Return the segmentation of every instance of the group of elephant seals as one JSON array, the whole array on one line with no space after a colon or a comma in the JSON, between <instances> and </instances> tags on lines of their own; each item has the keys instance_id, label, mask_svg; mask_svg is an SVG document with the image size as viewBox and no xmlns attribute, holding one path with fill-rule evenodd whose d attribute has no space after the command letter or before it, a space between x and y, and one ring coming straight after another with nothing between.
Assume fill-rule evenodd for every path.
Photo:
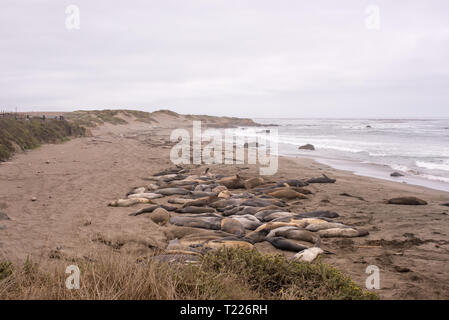
<instances>
[{"instance_id":1,"label":"group of elephant seals","mask_svg":"<svg viewBox=\"0 0 449 320\"><path fill-rule=\"evenodd\" d=\"M297 252L295 259L302 261L311 261L324 252L319 246L321 237L352 237L364 235L368 233L331 220L340 216L336 213L330 211L294 212L295 205L302 202L291 201L306 199L312 192L304 187L311 183L332 183L336 181L325 176L306 180L287 179L280 182L267 181L259 177L245 179L239 175L227 177L218 175L212 175L209 171L202 175L184 175L187 171L178 167L161 172L158 176L148 179L154 182L145 187L137 187L128 192L127 198L116 201L113 205L122 206L139 202L151 203L151 199L170 197L167 202L177 206L155 205L139 210L131 215L145 215L158 225L167 225L167 239L172 239L160 259L169 261L195 259L196 254L213 249L235 247L253 250L256 243L266 241L279 250ZM304 246L302 242L313 244L313 246ZM234 189L243 189L238 191L230 191Z\"/></svg>"}]
</instances>

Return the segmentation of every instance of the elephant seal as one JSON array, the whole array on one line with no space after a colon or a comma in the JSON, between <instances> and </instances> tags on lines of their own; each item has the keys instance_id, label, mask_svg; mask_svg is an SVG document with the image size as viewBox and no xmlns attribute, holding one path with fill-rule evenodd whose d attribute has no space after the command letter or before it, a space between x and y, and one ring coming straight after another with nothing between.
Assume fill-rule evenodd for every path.
<instances>
[{"instance_id":1,"label":"elephant seal","mask_svg":"<svg viewBox=\"0 0 449 320\"><path fill-rule=\"evenodd\" d=\"M222 213L223 216L238 215L246 215L248 214L253 215L258 212L259 208L258 207L242 206L237 206L230 209L225 209Z\"/></svg>"},{"instance_id":2,"label":"elephant seal","mask_svg":"<svg viewBox=\"0 0 449 320\"><path fill-rule=\"evenodd\" d=\"M251 215L234 215L229 217L238 221L243 225L245 229L254 230L263 224L258 220L258 219Z\"/></svg>"},{"instance_id":3,"label":"elephant seal","mask_svg":"<svg viewBox=\"0 0 449 320\"><path fill-rule=\"evenodd\" d=\"M332 179L328 177L324 174L323 173L323 177L313 178L312 178L308 180L307 179L307 183L311 184L316 183L335 183L336 181L336 179Z\"/></svg>"},{"instance_id":4,"label":"elephant seal","mask_svg":"<svg viewBox=\"0 0 449 320\"><path fill-rule=\"evenodd\" d=\"M349 228L349 226L347 226L341 223L333 223L327 222L325 223L321 223L315 224L317 223L310 224L305 227L305 229L309 231L316 232L322 230L330 229L335 228Z\"/></svg>"},{"instance_id":5,"label":"elephant seal","mask_svg":"<svg viewBox=\"0 0 449 320\"><path fill-rule=\"evenodd\" d=\"M136 187L138 188L134 188L127 193L126 195L127 197L132 194L138 194L143 193L147 190L146 189L145 187Z\"/></svg>"},{"instance_id":6,"label":"elephant seal","mask_svg":"<svg viewBox=\"0 0 449 320\"><path fill-rule=\"evenodd\" d=\"M247 189L251 189L260 185L264 183L264 179L259 177L253 177L255 178L251 178L244 181L244 187Z\"/></svg>"},{"instance_id":7,"label":"elephant seal","mask_svg":"<svg viewBox=\"0 0 449 320\"><path fill-rule=\"evenodd\" d=\"M312 212L306 212L297 214L298 217L309 218L336 218L340 216L338 213L329 211L314 211Z\"/></svg>"},{"instance_id":8,"label":"elephant seal","mask_svg":"<svg viewBox=\"0 0 449 320\"><path fill-rule=\"evenodd\" d=\"M287 239L294 240L303 241L311 243L316 243L320 238L318 235L312 232L306 230L295 228L297 229L289 229L281 230L276 232L276 236L280 236L285 238Z\"/></svg>"},{"instance_id":9,"label":"elephant seal","mask_svg":"<svg viewBox=\"0 0 449 320\"><path fill-rule=\"evenodd\" d=\"M189 191L183 188L162 188L164 189L159 189L154 191L154 193L158 193L164 195L164 196L179 195L186 195L191 193L191 191Z\"/></svg>"},{"instance_id":10,"label":"elephant seal","mask_svg":"<svg viewBox=\"0 0 449 320\"><path fill-rule=\"evenodd\" d=\"M146 198L134 198L130 199L120 199L110 202L108 205L112 207L127 207L132 206L136 204L145 203L151 203L151 200Z\"/></svg>"},{"instance_id":11,"label":"elephant seal","mask_svg":"<svg viewBox=\"0 0 449 320\"><path fill-rule=\"evenodd\" d=\"M146 213L150 213L159 208L162 208L168 211L174 211L178 208L174 207L165 205L155 205L145 208L142 209L134 213L129 214L129 216L137 216Z\"/></svg>"},{"instance_id":12,"label":"elephant seal","mask_svg":"<svg viewBox=\"0 0 449 320\"><path fill-rule=\"evenodd\" d=\"M188 206L176 210L177 213L189 213L193 214L200 213L210 213L215 212L215 209L207 207L189 206Z\"/></svg>"},{"instance_id":13,"label":"elephant seal","mask_svg":"<svg viewBox=\"0 0 449 320\"><path fill-rule=\"evenodd\" d=\"M365 236L369 234L367 231L362 231L351 228L330 228L332 229L321 230L317 232L319 236L324 238L341 237L348 238Z\"/></svg>"},{"instance_id":14,"label":"elephant seal","mask_svg":"<svg viewBox=\"0 0 449 320\"><path fill-rule=\"evenodd\" d=\"M151 183L147 185L147 187L149 191L153 191L159 189L160 187L156 184Z\"/></svg>"},{"instance_id":15,"label":"elephant seal","mask_svg":"<svg viewBox=\"0 0 449 320\"><path fill-rule=\"evenodd\" d=\"M254 246L250 243L246 241L228 240L211 240L213 241L209 241L204 245L206 246L213 249L230 248L238 248L246 250L253 250Z\"/></svg>"},{"instance_id":16,"label":"elephant seal","mask_svg":"<svg viewBox=\"0 0 449 320\"><path fill-rule=\"evenodd\" d=\"M304 181L296 179L286 179L288 180L283 180L277 183L276 186L277 187L283 187L286 185L292 187L304 187L308 185L308 183Z\"/></svg>"},{"instance_id":17,"label":"elephant seal","mask_svg":"<svg viewBox=\"0 0 449 320\"><path fill-rule=\"evenodd\" d=\"M229 190L224 190L226 191L222 191L218 194L218 198L221 199L227 199L231 198L231 194Z\"/></svg>"},{"instance_id":18,"label":"elephant seal","mask_svg":"<svg viewBox=\"0 0 449 320\"><path fill-rule=\"evenodd\" d=\"M213 196L217 196L218 194L214 192L198 191L194 191L190 192L190 197L193 198L200 198Z\"/></svg>"},{"instance_id":19,"label":"elephant seal","mask_svg":"<svg viewBox=\"0 0 449 320\"><path fill-rule=\"evenodd\" d=\"M161 225L165 225L169 222L170 218L170 215L167 210L166 210L162 208L158 208L153 211L154 212L149 213L148 217L155 223Z\"/></svg>"},{"instance_id":20,"label":"elephant seal","mask_svg":"<svg viewBox=\"0 0 449 320\"><path fill-rule=\"evenodd\" d=\"M292 230L292 229L296 230L299 229L295 226L284 226L271 230L267 235L267 237L276 237L278 233L282 232L283 231Z\"/></svg>"},{"instance_id":21,"label":"elephant seal","mask_svg":"<svg viewBox=\"0 0 449 320\"><path fill-rule=\"evenodd\" d=\"M170 219L170 223L179 226L191 227L208 229L213 230L221 230L221 223L222 217L216 216L203 216L197 215L199 216L172 216Z\"/></svg>"},{"instance_id":22,"label":"elephant seal","mask_svg":"<svg viewBox=\"0 0 449 320\"><path fill-rule=\"evenodd\" d=\"M183 204L182 207L193 206L205 206L210 204L214 202L218 199L216 194L212 196L208 196L204 197L189 201Z\"/></svg>"},{"instance_id":23,"label":"elephant seal","mask_svg":"<svg viewBox=\"0 0 449 320\"><path fill-rule=\"evenodd\" d=\"M224 191L228 191L227 187L226 187L222 185L219 185L215 187L212 190L212 192L219 193Z\"/></svg>"},{"instance_id":24,"label":"elephant seal","mask_svg":"<svg viewBox=\"0 0 449 320\"><path fill-rule=\"evenodd\" d=\"M254 198L254 194L252 193L247 192L244 192L240 193L233 193L231 196L232 198L237 199L246 199L244 200Z\"/></svg>"},{"instance_id":25,"label":"elephant seal","mask_svg":"<svg viewBox=\"0 0 449 320\"><path fill-rule=\"evenodd\" d=\"M262 210L258 212L257 212L254 216L259 219L259 220L264 221L264 218L269 215L276 212L282 212L283 210L279 208L277 209Z\"/></svg>"},{"instance_id":26,"label":"elephant seal","mask_svg":"<svg viewBox=\"0 0 449 320\"><path fill-rule=\"evenodd\" d=\"M271 200L265 199L247 199L241 203L241 205L246 206L260 207L264 207L272 205L280 206L281 207L286 206L285 202L277 201L270 199Z\"/></svg>"},{"instance_id":27,"label":"elephant seal","mask_svg":"<svg viewBox=\"0 0 449 320\"><path fill-rule=\"evenodd\" d=\"M163 195L156 193L141 193L137 194L132 194L128 196L128 199L141 198L151 199L155 199L163 197Z\"/></svg>"},{"instance_id":28,"label":"elephant seal","mask_svg":"<svg viewBox=\"0 0 449 320\"><path fill-rule=\"evenodd\" d=\"M232 177L227 177L217 180L216 182L222 185L223 185L229 189L237 189L244 188L244 183L245 181L238 175L236 175Z\"/></svg>"},{"instance_id":29,"label":"elephant seal","mask_svg":"<svg viewBox=\"0 0 449 320\"><path fill-rule=\"evenodd\" d=\"M216 208L216 209L221 208L225 208L232 205L232 206L239 205L245 200L239 199L220 199L222 200L218 200L210 204L210 206Z\"/></svg>"},{"instance_id":30,"label":"elephant seal","mask_svg":"<svg viewBox=\"0 0 449 320\"><path fill-rule=\"evenodd\" d=\"M289 217L291 217L295 215L295 213L283 211L279 211L281 212L274 212L265 216L262 220L262 221L267 222L271 221L275 219Z\"/></svg>"},{"instance_id":31,"label":"elephant seal","mask_svg":"<svg viewBox=\"0 0 449 320\"><path fill-rule=\"evenodd\" d=\"M423 200L416 197L399 197L397 198L390 199L386 202L389 204L404 205L427 205L427 202Z\"/></svg>"},{"instance_id":32,"label":"elephant seal","mask_svg":"<svg viewBox=\"0 0 449 320\"><path fill-rule=\"evenodd\" d=\"M224 218L221 222L221 230L228 233L241 237L245 235L245 229L244 227L238 220L230 218Z\"/></svg>"},{"instance_id":33,"label":"elephant seal","mask_svg":"<svg viewBox=\"0 0 449 320\"><path fill-rule=\"evenodd\" d=\"M317 258L317 256L323 253L325 251L318 247L312 247L310 248L309 248L297 253L293 258L296 260L298 260L304 262L309 262L309 263L313 261Z\"/></svg>"},{"instance_id":34,"label":"elephant seal","mask_svg":"<svg viewBox=\"0 0 449 320\"><path fill-rule=\"evenodd\" d=\"M269 193L268 195L269 195L276 198L289 199L287 200L296 199L307 199L307 197L303 194L299 193L294 190L290 189L284 189L286 190L281 190Z\"/></svg>"},{"instance_id":35,"label":"elephant seal","mask_svg":"<svg viewBox=\"0 0 449 320\"><path fill-rule=\"evenodd\" d=\"M307 247L299 245L293 242L281 237L272 237L270 238L266 238L267 241L271 243L274 247L281 250L297 252L307 249L309 249Z\"/></svg>"}]
</instances>

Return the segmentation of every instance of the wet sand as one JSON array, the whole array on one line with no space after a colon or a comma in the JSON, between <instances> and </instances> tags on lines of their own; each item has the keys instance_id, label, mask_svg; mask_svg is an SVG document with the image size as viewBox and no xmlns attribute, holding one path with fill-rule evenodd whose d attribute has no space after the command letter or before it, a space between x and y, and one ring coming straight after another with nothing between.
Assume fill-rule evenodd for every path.
<instances>
[{"instance_id":1,"label":"wet sand","mask_svg":"<svg viewBox=\"0 0 449 320\"><path fill-rule=\"evenodd\" d=\"M106 206L110 201L120 198L132 187L143 186L149 183L145 178L172 165L169 158L169 136L172 128L191 125L183 121L161 116L158 124L149 125L135 121L127 125L105 125L92 131L93 136L76 139L61 144L45 145L37 149L16 155L9 161L0 165L0 212L6 213L11 220L0 220L0 258L20 262L30 256L39 263L57 258L84 257L96 251L109 250L113 243L121 242L120 252L137 256L151 254L151 246L166 246L169 227L158 226L143 216L131 217L127 215L146 205L139 205L129 208L113 208ZM281 157L279 161L279 171L271 179L316 177L324 173L338 181L334 184L315 184L308 187L314 194L296 205L297 210L330 210L338 212L345 223L368 230L370 234L366 237L347 239L323 239L321 246L334 254L322 256L322 261L331 264L364 286L366 277L365 270L368 265L377 265L380 270L380 297L387 299L449 299L449 276L446 272L449 258L449 208L440 204L449 202L449 193L410 185L354 175L346 171L337 170L309 159ZM253 165L210 165L212 172L227 174L257 175L259 169ZM416 196L429 202L427 206L403 206L386 204L385 200L397 196ZM275 249L266 242L255 245L260 251L293 255ZM204 166L193 169L198 171L205 170ZM341 195L342 192L359 198Z\"/></svg>"}]
</instances>

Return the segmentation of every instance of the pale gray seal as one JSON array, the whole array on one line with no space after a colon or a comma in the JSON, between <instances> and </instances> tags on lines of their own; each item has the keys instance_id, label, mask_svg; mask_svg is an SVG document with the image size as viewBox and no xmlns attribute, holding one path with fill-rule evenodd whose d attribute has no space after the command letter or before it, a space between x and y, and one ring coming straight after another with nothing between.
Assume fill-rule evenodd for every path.
<instances>
[{"instance_id":1,"label":"pale gray seal","mask_svg":"<svg viewBox=\"0 0 449 320\"><path fill-rule=\"evenodd\" d=\"M339 237L343 237L347 238L354 237L359 237L368 235L369 233L366 231L357 230L352 228L330 228L332 229L321 230L317 232L319 236L324 238Z\"/></svg>"}]
</instances>

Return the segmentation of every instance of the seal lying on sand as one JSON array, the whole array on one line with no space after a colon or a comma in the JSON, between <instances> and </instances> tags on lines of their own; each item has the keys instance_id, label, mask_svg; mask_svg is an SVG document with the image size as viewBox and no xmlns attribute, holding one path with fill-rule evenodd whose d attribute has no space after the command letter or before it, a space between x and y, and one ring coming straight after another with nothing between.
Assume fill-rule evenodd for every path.
<instances>
[{"instance_id":1,"label":"seal lying on sand","mask_svg":"<svg viewBox=\"0 0 449 320\"><path fill-rule=\"evenodd\" d=\"M308 180L307 179L307 183L311 184L312 183L335 183L336 181L336 179L332 179L328 177L324 174L323 173L323 177L313 178L312 178Z\"/></svg>"},{"instance_id":2,"label":"seal lying on sand","mask_svg":"<svg viewBox=\"0 0 449 320\"><path fill-rule=\"evenodd\" d=\"M256 178L251 178L245 181L244 183L244 187L247 189L251 189L260 185L264 183L264 179L263 178L255 177Z\"/></svg>"},{"instance_id":3,"label":"seal lying on sand","mask_svg":"<svg viewBox=\"0 0 449 320\"><path fill-rule=\"evenodd\" d=\"M240 205L244 200L240 199L223 199L214 202L210 204L210 206L218 209L219 208L224 208L230 206Z\"/></svg>"},{"instance_id":4,"label":"seal lying on sand","mask_svg":"<svg viewBox=\"0 0 449 320\"><path fill-rule=\"evenodd\" d=\"M281 190L269 193L268 195L272 196L273 197L287 199L306 199L308 198L304 195L291 189L284 189L286 190Z\"/></svg>"},{"instance_id":5,"label":"seal lying on sand","mask_svg":"<svg viewBox=\"0 0 449 320\"><path fill-rule=\"evenodd\" d=\"M215 230L221 230L221 223L222 217L218 216L202 216L198 215L194 216L186 216L172 216L170 219L170 223L174 224L174 225L190 227L201 228Z\"/></svg>"},{"instance_id":6,"label":"seal lying on sand","mask_svg":"<svg viewBox=\"0 0 449 320\"><path fill-rule=\"evenodd\" d=\"M203 206L208 205L214 202L218 199L216 194L212 196L208 196L204 197L189 201L183 204L182 207L193 206Z\"/></svg>"},{"instance_id":7,"label":"seal lying on sand","mask_svg":"<svg viewBox=\"0 0 449 320\"><path fill-rule=\"evenodd\" d=\"M271 238L266 238L267 241L271 243L274 247L281 250L297 252L307 249L309 249L307 247L299 245L293 242L281 237L269 237Z\"/></svg>"},{"instance_id":8,"label":"seal lying on sand","mask_svg":"<svg viewBox=\"0 0 449 320\"><path fill-rule=\"evenodd\" d=\"M341 237L349 238L352 237L359 237L368 235L369 233L366 231L357 230L352 228L330 228L332 229L321 230L317 232L319 236L324 238Z\"/></svg>"},{"instance_id":9,"label":"seal lying on sand","mask_svg":"<svg viewBox=\"0 0 449 320\"><path fill-rule=\"evenodd\" d=\"M287 206L287 204L285 202L281 201L277 201L273 199L261 199L253 198L255 199L250 199L246 200L241 203L242 207L243 206L264 207L272 205L275 205L281 207Z\"/></svg>"},{"instance_id":10,"label":"seal lying on sand","mask_svg":"<svg viewBox=\"0 0 449 320\"><path fill-rule=\"evenodd\" d=\"M317 257L319 255L323 253L325 251L318 247L311 247L313 248L309 248L297 253L294 257L295 260L297 260L305 262L310 262L314 261Z\"/></svg>"},{"instance_id":11,"label":"seal lying on sand","mask_svg":"<svg viewBox=\"0 0 449 320\"><path fill-rule=\"evenodd\" d=\"M132 194L136 194L143 193L147 190L146 189L145 187L136 187L138 188L134 188L127 193L126 195L127 197Z\"/></svg>"},{"instance_id":12,"label":"seal lying on sand","mask_svg":"<svg viewBox=\"0 0 449 320\"><path fill-rule=\"evenodd\" d=\"M252 215L258 212L259 208L258 207L242 206L238 206L234 207L230 208L232 209L227 209L222 212L223 217L224 216L237 215L243 215L250 214Z\"/></svg>"},{"instance_id":13,"label":"seal lying on sand","mask_svg":"<svg viewBox=\"0 0 449 320\"><path fill-rule=\"evenodd\" d=\"M244 184L245 180L240 177L239 175L236 175L232 177L227 177L217 180L216 182L222 185L223 185L229 189L237 189L244 188Z\"/></svg>"},{"instance_id":14,"label":"seal lying on sand","mask_svg":"<svg viewBox=\"0 0 449 320\"><path fill-rule=\"evenodd\" d=\"M310 218L334 218L339 217L339 214L335 212L327 211L315 211L311 212L306 212L297 214L297 217Z\"/></svg>"},{"instance_id":15,"label":"seal lying on sand","mask_svg":"<svg viewBox=\"0 0 449 320\"><path fill-rule=\"evenodd\" d=\"M244 227L238 220L230 218L226 218L221 221L221 230L228 233L233 234L240 237L245 235L245 229Z\"/></svg>"},{"instance_id":16,"label":"seal lying on sand","mask_svg":"<svg viewBox=\"0 0 449 320\"><path fill-rule=\"evenodd\" d=\"M281 212L285 211L279 208L278 209L274 209L262 210L258 212L254 215L255 217L262 221L264 221L264 218L269 215L276 212Z\"/></svg>"},{"instance_id":17,"label":"seal lying on sand","mask_svg":"<svg viewBox=\"0 0 449 320\"><path fill-rule=\"evenodd\" d=\"M286 227L282 227L271 230L267 235L267 237L274 237L278 236L283 237L287 239L302 241L313 243L316 243L320 238L318 235L312 232L297 228L298 227L292 226L284 226Z\"/></svg>"},{"instance_id":18,"label":"seal lying on sand","mask_svg":"<svg viewBox=\"0 0 449 320\"><path fill-rule=\"evenodd\" d=\"M154 193L156 193L161 194L165 196L178 195L186 195L190 193L191 192L183 188L162 188L164 189L159 189L154 191Z\"/></svg>"},{"instance_id":19,"label":"seal lying on sand","mask_svg":"<svg viewBox=\"0 0 449 320\"><path fill-rule=\"evenodd\" d=\"M262 220L264 222L268 222L273 220L276 219L282 218L291 217L295 215L295 213L283 211L279 211L281 212L274 212L265 216L264 217Z\"/></svg>"},{"instance_id":20,"label":"seal lying on sand","mask_svg":"<svg viewBox=\"0 0 449 320\"><path fill-rule=\"evenodd\" d=\"M134 198L130 199L119 199L111 202L107 205L114 207L127 207L132 206L136 204L143 203L151 203L151 200L146 198Z\"/></svg>"},{"instance_id":21,"label":"seal lying on sand","mask_svg":"<svg viewBox=\"0 0 449 320\"><path fill-rule=\"evenodd\" d=\"M163 197L163 195L156 193L141 193L137 194L132 194L128 196L128 199L141 198L151 199L155 199Z\"/></svg>"},{"instance_id":22,"label":"seal lying on sand","mask_svg":"<svg viewBox=\"0 0 449 320\"><path fill-rule=\"evenodd\" d=\"M421 199L414 197L398 197L400 198L395 198L388 200L388 204L407 205L427 205L427 202Z\"/></svg>"},{"instance_id":23,"label":"seal lying on sand","mask_svg":"<svg viewBox=\"0 0 449 320\"><path fill-rule=\"evenodd\" d=\"M168 211L174 211L178 208L174 207L165 205L155 205L145 208L142 209L134 213L128 214L131 216L137 216L146 213L150 213L159 208L162 208Z\"/></svg>"},{"instance_id":24,"label":"seal lying on sand","mask_svg":"<svg viewBox=\"0 0 449 320\"><path fill-rule=\"evenodd\" d=\"M330 229L335 228L350 228L350 227L340 223L336 223L324 222L326 223L321 223L315 224L315 223L307 225L305 228L305 229L309 231L316 232L322 230Z\"/></svg>"},{"instance_id":25,"label":"seal lying on sand","mask_svg":"<svg viewBox=\"0 0 449 320\"><path fill-rule=\"evenodd\" d=\"M238 221L243 225L245 229L254 230L263 224L255 217L251 215L235 215L229 217Z\"/></svg>"},{"instance_id":26,"label":"seal lying on sand","mask_svg":"<svg viewBox=\"0 0 449 320\"><path fill-rule=\"evenodd\" d=\"M215 212L215 209L207 207L189 206L188 206L176 210L177 213L189 213L193 214L200 213L210 213Z\"/></svg>"},{"instance_id":27,"label":"seal lying on sand","mask_svg":"<svg viewBox=\"0 0 449 320\"><path fill-rule=\"evenodd\" d=\"M253 250L254 246L250 243L246 241L226 240L211 240L213 241L209 241L204 245L206 246L213 249L230 248L238 248L246 250Z\"/></svg>"}]
</instances>

